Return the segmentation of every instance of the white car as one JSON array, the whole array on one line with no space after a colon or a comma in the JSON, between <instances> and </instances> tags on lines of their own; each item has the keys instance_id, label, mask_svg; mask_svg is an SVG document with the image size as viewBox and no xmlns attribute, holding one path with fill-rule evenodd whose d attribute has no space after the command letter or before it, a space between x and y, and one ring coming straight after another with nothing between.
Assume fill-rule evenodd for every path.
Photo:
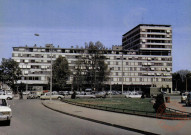
<instances>
[{"instance_id":1,"label":"white car","mask_svg":"<svg viewBox=\"0 0 191 135\"><path fill-rule=\"evenodd\" d=\"M30 91L25 91L21 93L24 95L29 95L30 93Z\"/></svg>"},{"instance_id":2,"label":"white car","mask_svg":"<svg viewBox=\"0 0 191 135\"><path fill-rule=\"evenodd\" d=\"M126 95L126 98L141 98L142 94L141 96L139 93L130 93Z\"/></svg>"},{"instance_id":3,"label":"white car","mask_svg":"<svg viewBox=\"0 0 191 135\"><path fill-rule=\"evenodd\" d=\"M60 95L56 93L52 93L52 96L50 92L49 92L47 93L46 93L39 98L42 100L47 100L48 99L49 101L50 98L54 99L63 100L61 99L66 98L62 95Z\"/></svg>"},{"instance_id":4,"label":"white car","mask_svg":"<svg viewBox=\"0 0 191 135\"><path fill-rule=\"evenodd\" d=\"M181 98L181 103L185 103L187 98L188 92L184 92L186 93L182 93Z\"/></svg>"},{"instance_id":5,"label":"white car","mask_svg":"<svg viewBox=\"0 0 191 135\"><path fill-rule=\"evenodd\" d=\"M102 92L99 92L95 94L96 98L102 98L106 97L107 93L104 91L100 91ZM108 93L108 95L109 95L109 94Z\"/></svg>"},{"instance_id":6,"label":"white car","mask_svg":"<svg viewBox=\"0 0 191 135\"><path fill-rule=\"evenodd\" d=\"M13 99L13 95L11 94L0 94L0 99L4 99L11 100Z\"/></svg>"},{"instance_id":7,"label":"white car","mask_svg":"<svg viewBox=\"0 0 191 135\"><path fill-rule=\"evenodd\" d=\"M12 111L10 107L7 103L6 99L0 98L0 121L6 121L7 125L10 125L12 115Z\"/></svg>"}]
</instances>

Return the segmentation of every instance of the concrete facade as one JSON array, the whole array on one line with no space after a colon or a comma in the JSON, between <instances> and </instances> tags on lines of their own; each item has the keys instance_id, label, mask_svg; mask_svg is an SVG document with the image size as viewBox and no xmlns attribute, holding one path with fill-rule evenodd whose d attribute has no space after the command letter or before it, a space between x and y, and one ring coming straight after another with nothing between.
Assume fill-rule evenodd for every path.
<instances>
[{"instance_id":1,"label":"concrete facade","mask_svg":"<svg viewBox=\"0 0 191 135\"><path fill-rule=\"evenodd\" d=\"M112 49L106 49L104 54L106 58L105 62L108 64L108 67L111 71L110 76L110 80L104 83L110 85L121 85L123 79L123 84L130 87L128 88L132 89L133 87L140 90L144 87L155 87L163 89L172 89L172 57L171 53L172 49L172 31L169 25L139 25L122 36L122 46L113 46ZM23 77L17 83L25 83L29 85L44 85L48 84L48 80L50 76L51 54L51 47L52 49L52 60L55 60L60 55L67 58L70 69L75 74L75 62L78 60L77 57L83 55L87 56L86 49L72 48L63 48L47 45L44 47L36 46L31 47L26 46L22 47L13 47L12 58L19 63L19 67L22 69ZM73 77L71 76L67 83L71 84Z\"/></svg>"}]
</instances>

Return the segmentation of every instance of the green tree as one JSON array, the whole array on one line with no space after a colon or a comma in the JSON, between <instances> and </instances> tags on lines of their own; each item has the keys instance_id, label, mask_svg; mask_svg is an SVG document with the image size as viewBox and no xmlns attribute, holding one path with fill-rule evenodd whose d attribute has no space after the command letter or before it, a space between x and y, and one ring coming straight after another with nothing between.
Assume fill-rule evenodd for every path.
<instances>
[{"instance_id":1,"label":"green tree","mask_svg":"<svg viewBox=\"0 0 191 135\"><path fill-rule=\"evenodd\" d=\"M102 43L98 41L94 44L93 42L85 43L85 52L83 52L79 58L76 65L76 74L75 79L78 85L80 82L78 81L83 81L81 82L87 85L89 84L90 85L92 89L100 90L103 86L104 82L108 80L109 79L108 76L110 72L108 69L108 65L105 62L105 58L104 54L106 50Z\"/></svg>"},{"instance_id":2,"label":"green tree","mask_svg":"<svg viewBox=\"0 0 191 135\"><path fill-rule=\"evenodd\" d=\"M185 92L186 91L186 86L187 88L187 90L190 91L191 91L191 71L187 70L180 70L172 74L173 86L174 91L177 87L177 91L178 90L182 92Z\"/></svg>"},{"instance_id":3,"label":"green tree","mask_svg":"<svg viewBox=\"0 0 191 135\"><path fill-rule=\"evenodd\" d=\"M15 89L16 83L19 79L21 77L22 73L19 67L17 62L12 59L2 59L2 61L0 67L0 81L6 84L15 92L16 92L16 87Z\"/></svg>"},{"instance_id":4,"label":"green tree","mask_svg":"<svg viewBox=\"0 0 191 135\"><path fill-rule=\"evenodd\" d=\"M180 76L181 75L176 72L172 74L172 79L173 83L172 81L173 85L173 90L177 90L177 91L181 89L180 87L182 82L182 80Z\"/></svg>"},{"instance_id":5,"label":"green tree","mask_svg":"<svg viewBox=\"0 0 191 135\"><path fill-rule=\"evenodd\" d=\"M68 79L69 79L70 73L70 72L67 59L65 57L59 56L53 63L52 67L53 71L52 70L53 76L53 89L57 91L59 90L63 90L65 86Z\"/></svg>"}]
</instances>

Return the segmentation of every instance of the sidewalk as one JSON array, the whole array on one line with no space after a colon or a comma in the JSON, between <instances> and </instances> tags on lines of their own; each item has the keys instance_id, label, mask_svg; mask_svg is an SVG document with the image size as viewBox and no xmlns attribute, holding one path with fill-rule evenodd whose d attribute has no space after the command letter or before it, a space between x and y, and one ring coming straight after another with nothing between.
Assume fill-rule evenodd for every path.
<instances>
[{"instance_id":1,"label":"sidewalk","mask_svg":"<svg viewBox=\"0 0 191 135\"><path fill-rule=\"evenodd\" d=\"M191 126L191 120L166 120L151 118L138 116L134 115L130 115L105 111L87 108L68 104L63 102L57 101L43 101L42 104L43 104L47 107L53 110L66 114L80 118L96 122L112 126L122 128L128 130L134 131L139 133L148 134L161 134L168 135L166 134L177 135L182 134L186 135L187 134L189 135L191 132L190 124Z\"/></svg>"},{"instance_id":2,"label":"sidewalk","mask_svg":"<svg viewBox=\"0 0 191 135\"><path fill-rule=\"evenodd\" d=\"M166 107L167 107L178 110L185 112L187 112L191 113L191 106L186 106L186 104L184 103L179 102L182 100L180 98L176 99L171 98L170 101L170 103L165 103Z\"/></svg>"}]
</instances>

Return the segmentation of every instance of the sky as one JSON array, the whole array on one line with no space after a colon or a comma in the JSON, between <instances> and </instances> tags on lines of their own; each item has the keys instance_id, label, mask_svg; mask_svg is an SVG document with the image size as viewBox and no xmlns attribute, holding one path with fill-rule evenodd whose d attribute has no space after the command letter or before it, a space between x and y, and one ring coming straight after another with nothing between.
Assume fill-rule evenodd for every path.
<instances>
[{"instance_id":1,"label":"sky","mask_svg":"<svg viewBox=\"0 0 191 135\"><path fill-rule=\"evenodd\" d=\"M114 45L122 45L122 35L139 24L161 24L172 25L173 35L173 50L172 54L173 58L173 72L184 69L191 70L191 0L0 0L0 60L3 58L11 58L12 47L29 45L27 46L34 46L35 43L38 46L45 46L45 44L54 44L55 47L58 46L65 48L69 48L72 46L84 46L85 42L94 41L92 42L101 41L107 48L111 48ZM33 36L36 32L41 36Z\"/></svg>"}]
</instances>

